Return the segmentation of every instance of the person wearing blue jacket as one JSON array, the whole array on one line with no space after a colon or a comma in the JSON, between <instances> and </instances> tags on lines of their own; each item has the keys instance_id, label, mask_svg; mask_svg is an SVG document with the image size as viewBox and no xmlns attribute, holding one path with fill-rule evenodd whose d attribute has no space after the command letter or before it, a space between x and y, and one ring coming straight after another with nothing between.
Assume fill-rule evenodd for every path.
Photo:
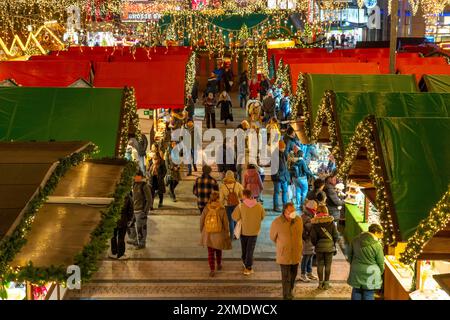
<instances>
[{"instance_id":1,"label":"person wearing blue jacket","mask_svg":"<svg viewBox=\"0 0 450 320\"><path fill-rule=\"evenodd\" d=\"M291 171L292 179L294 183L296 192L297 204L297 209L301 210L302 206L306 199L308 192L308 178L314 178L314 175L309 168L306 163L303 157L303 151L299 147L295 145L292 155L293 157L293 163L291 167Z\"/></svg>"}]
</instances>

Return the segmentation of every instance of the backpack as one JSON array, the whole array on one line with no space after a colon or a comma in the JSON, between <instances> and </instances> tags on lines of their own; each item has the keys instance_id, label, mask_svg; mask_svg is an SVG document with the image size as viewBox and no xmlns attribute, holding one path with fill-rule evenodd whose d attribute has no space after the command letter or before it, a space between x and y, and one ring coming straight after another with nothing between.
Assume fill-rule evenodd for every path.
<instances>
[{"instance_id":1,"label":"backpack","mask_svg":"<svg viewBox=\"0 0 450 320\"><path fill-rule=\"evenodd\" d=\"M219 216L217 210L210 207L208 207L208 211L205 218L205 228L206 232L211 233L217 233L222 231L222 227Z\"/></svg>"},{"instance_id":2,"label":"backpack","mask_svg":"<svg viewBox=\"0 0 450 320\"><path fill-rule=\"evenodd\" d=\"M236 183L234 183L233 188L230 192L230 190L226 184L225 185L226 188L228 189L229 193L227 197L227 202L228 206L237 206L240 202L236 193L234 190L235 190Z\"/></svg>"}]
</instances>

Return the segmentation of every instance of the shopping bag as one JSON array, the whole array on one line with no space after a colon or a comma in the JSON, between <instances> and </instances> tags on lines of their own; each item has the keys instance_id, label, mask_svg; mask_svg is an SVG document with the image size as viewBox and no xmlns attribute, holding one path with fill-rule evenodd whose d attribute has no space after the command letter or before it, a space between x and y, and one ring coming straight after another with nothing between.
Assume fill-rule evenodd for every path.
<instances>
[{"instance_id":1,"label":"shopping bag","mask_svg":"<svg viewBox=\"0 0 450 320\"><path fill-rule=\"evenodd\" d=\"M239 239L241 235L242 225L241 220L239 220L236 224L234 230L234 235L236 239Z\"/></svg>"}]
</instances>

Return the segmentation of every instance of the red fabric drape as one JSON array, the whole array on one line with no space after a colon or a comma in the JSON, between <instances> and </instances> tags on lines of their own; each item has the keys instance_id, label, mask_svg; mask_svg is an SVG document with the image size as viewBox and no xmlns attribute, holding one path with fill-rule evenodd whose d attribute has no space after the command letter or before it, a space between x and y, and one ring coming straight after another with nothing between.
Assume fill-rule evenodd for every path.
<instances>
[{"instance_id":1,"label":"red fabric drape","mask_svg":"<svg viewBox=\"0 0 450 320\"><path fill-rule=\"evenodd\" d=\"M135 88L138 108L143 109L171 108L175 109L184 107L185 74L186 64L184 60L164 60L166 61L143 62L114 62L106 63L100 62L95 64L95 68L94 87L122 87L127 86Z\"/></svg>"},{"instance_id":2,"label":"red fabric drape","mask_svg":"<svg viewBox=\"0 0 450 320\"><path fill-rule=\"evenodd\" d=\"M293 91L296 92L297 88L297 80L300 73L325 74L380 74L379 66L375 63L337 63L329 64L291 64L290 66L292 83L293 87Z\"/></svg>"},{"instance_id":3,"label":"red fabric drape","mask_svg":"<svg viewBox=\"0 0 450 320\"><path fill-rule=\"evenodd\" d=\"M450 75L450 65L435 65L432 64L428 65L403 65L398 68L399 72L402 74L414 74L416 78L416 81L419 82L423 76L424 75L428 74L433 75L431 74L440 75Z\"/></svg>"},{"instance_id":4,"label":"red fabric drape","mask_svg":"<svg viewBox=\"0 0 450 320\"><path fill-rule=\"evenodd\" d=\"M91 66L90 62L86 61L12 61L8 62L0 62L0 80L13 79L20 85L24 86L43 87L67 87L76 81L81 78L89 82Z\"/></svg>"}]
</instances>

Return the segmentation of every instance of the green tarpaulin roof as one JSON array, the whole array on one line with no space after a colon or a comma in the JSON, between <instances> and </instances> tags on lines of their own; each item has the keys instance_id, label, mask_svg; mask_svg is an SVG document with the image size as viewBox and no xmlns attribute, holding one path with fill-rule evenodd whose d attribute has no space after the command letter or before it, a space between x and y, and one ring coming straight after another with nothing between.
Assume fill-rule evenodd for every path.
<instances>
[{"instance_id":1,"label":"green tarpaulin roof","mask_svg":"<svg viewBox=\"0 0 450 320\"><path fill-rule=\"evenodd\" d=\"M422 78L425 82L427 89L428 92L450 93L450 75L426 75Z\"/></svg>"},{"instance_id":2,"label":"green tarpaulin roof","mask_svg":"<svg viewBox=\"0 0 450 320\"><path fill-rule=\"evenodd\" d=\"M311 114L311 124L314 123L319 107L325 91L329 90L345 92L353 92L357 91L362 92L367 92L371 91L376 92L418 92L417 85L415 79L412 75L346 75L324 74L306 74L306 83L309 103Z\"/></svg>"},{"instance_id":3,"label":"green tarpaulin roof","mask_svg":"<svg viewBox=\"0 0 450 320\"><path fill-rule=\"evenodd\" d=\"M426 218L431 210L447 191L450 180L450 150L449 146L450 128L450 118L377 118L378 135L380 140L383 156L391 191L401 238L403 242L413 235L420 221Z\"/></svg>"},{"instance_id":4,"label":"green tarpaulin roof","mask_svg":"<svg viewBox=\"0 0 450 320\"><path fill-rule=\"evenodd\" d=\"M338 128L337 136L340 137L342 143L341 150L344 150L353 135L358 124L366 117L370 115L374 115L378 117L450 117L450 94L430 93L390 93L386 92L382 93L378 92L335 92L335 98L333 114L335 115Z\"/></svg>"},{"instance_id":5,"label":"green tarpaulin roof","mask_svg":"<svg viewBox=\"0 0 450 320\"><path fill-rule=\"evenodd\" d=\"M97 157L115 157L120 129L120 123L123 101L124 89L76 88L32 88L18 87L16 88L0 88L0 141L33 141L68 141L81 140L92 141L101 149Z\"/></svg>"}]
</instances>

